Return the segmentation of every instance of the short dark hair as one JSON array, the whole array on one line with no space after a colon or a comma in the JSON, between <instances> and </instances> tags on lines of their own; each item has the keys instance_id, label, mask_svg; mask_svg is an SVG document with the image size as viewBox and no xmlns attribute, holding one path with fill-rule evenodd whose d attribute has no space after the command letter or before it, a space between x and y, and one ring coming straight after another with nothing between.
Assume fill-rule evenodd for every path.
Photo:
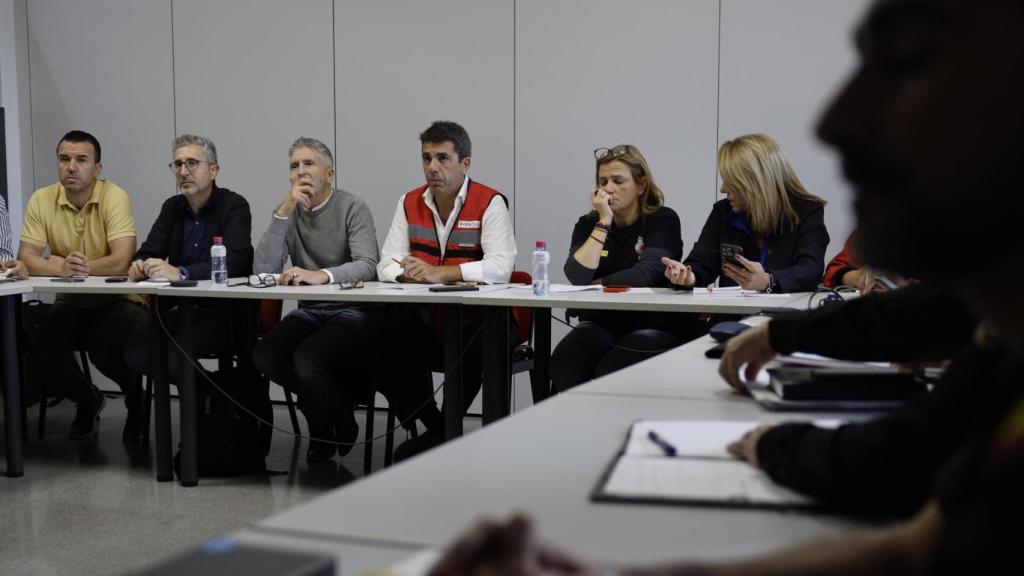
<instances>
[{"instance_id":1,"label":"short dark hair","mask_svg":"<svg viewBox=\"0 0 1024 576\"><path fill-rule=\"evenodd\" d=\"M95 156L94 161L98 164L101 160L101 147L96 137L86 132L78 130L73 130L68 132L62 137L58 143L58 150L61 143L66 142L78 143L87 142L93 145L95 152Z\"/></svg>"},{"instance_id":2,"label":"short dark hair","mask_svg":"<svg viewBox=\"0 0 1024 576\"><path fill-rule=\"evenodd\" d=\"M438 144L446 142L452 143L460 160L463 158L471 157L471 143L469 135L464 128L455 122L447 121L435 121L424 131L419 136L421 143L431 143Z\"/></svg>"}]
</instances>

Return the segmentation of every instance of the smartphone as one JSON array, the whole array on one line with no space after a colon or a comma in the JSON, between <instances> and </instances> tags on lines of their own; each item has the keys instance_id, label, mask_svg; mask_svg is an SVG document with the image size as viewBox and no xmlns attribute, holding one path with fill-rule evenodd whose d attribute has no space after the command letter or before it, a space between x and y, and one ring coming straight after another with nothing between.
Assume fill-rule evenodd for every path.
<instances>
[{"instance_id":1,"label":"smartphone","mask_svg":"<svg viewBox=\"0 0 1024 576\"><path fill-rule=\"evenodd\" d=\"M104 278L106 283L115 283L126 282L129 278L126 276L112 276Z\"/></svg>"},{"instance_id":2,"label":"smartphone","mask_svg":"<svg viewBox=\"0 0 1024 576\"><path fill-rule=\"evenodd\" d=\"M85 277L74 276L72 277L59 277L50 279L51 282L72 283L77 283L85 281Z\"/></svg>"},{"instance_id":3,"label":"smartphone","mask_svg":"<svg viewBox=\"0 0 1024 576\"><path fill-rule=\"evenodd\" d=\"M740 265L736 257L737 255L742 256L744 252L742 246L728 243L720 243L720 252L723 260L730 263Z\"/></svg>"},{"instance_id":4,"label":"smartphone","mask_svg":"<svg viewBox=\"0 0 1024 576\"><path fill-rule=\"evenodd\" d=\"M177 280L169 282L169 286L174 287L194 287L199 283L195 280Z\"/></svg>"},{"instance_id":5,"label":"smartphone","mask_svg":"<svg viewBox=\"0 0 1024 576\"><path fill-rule=\"evenodd\" d=\"M470 291L479 291L479 287L474 285L445 285L443 286L431 286L428 290L432 292L447 292Z\"/></svg>"}]
</instances>

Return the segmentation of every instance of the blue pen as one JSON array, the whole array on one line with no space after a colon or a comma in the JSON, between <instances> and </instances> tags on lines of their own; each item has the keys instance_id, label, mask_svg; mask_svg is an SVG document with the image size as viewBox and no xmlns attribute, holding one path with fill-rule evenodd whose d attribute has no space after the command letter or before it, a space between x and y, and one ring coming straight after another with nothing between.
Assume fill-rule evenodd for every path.
<instances>
[{"instance_id":1,"label":"blue pen","mask_svg":"<svg viewBox=\"0 0 1024 576\"><path fill-rule=\"evenodd\" d=\"M659 435L653 430L649 430L647 435L649 439L659 447L663 451L666 456L673 457L677 455L677 449L670 443Z\"/></svg>"}]
</instances>

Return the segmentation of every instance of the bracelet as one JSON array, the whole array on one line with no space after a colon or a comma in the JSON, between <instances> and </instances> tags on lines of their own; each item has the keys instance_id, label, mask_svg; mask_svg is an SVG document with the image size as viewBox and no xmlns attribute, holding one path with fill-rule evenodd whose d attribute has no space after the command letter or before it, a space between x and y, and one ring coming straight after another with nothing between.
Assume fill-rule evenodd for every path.
<instances>
[{"instance_id":1,"label":"bracelet","mask_svg":"<svg viewBox=\"0 0 1024 576\"><path fill-rule=\"evenodd\" d=\"M608 233L610 229L609 225L601 223L602 222L596 222L594 226L595 229L599 229L604 231Z\"/></svg>"},{"instance_id":2,"label":"bracelet","mask_svg":"<svg viewBox=\"0 0 1024 576\"><path fill-rule=\"evenodd\" d=\"M605 241L604 239L600 239L595 236L592 234L591 233L590 238L602 245L606 242Z\"/></svg>"}]
</instances>

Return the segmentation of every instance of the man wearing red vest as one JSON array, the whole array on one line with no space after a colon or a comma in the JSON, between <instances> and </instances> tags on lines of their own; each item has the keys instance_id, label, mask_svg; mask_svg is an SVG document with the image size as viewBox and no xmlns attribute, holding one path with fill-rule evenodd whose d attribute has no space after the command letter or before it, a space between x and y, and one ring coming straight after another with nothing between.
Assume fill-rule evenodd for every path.
<instances>
[{"instance_id":1,"label":"man wearing red vest","mask_svg":"<svg viewBox=\"0 0 1024 576\"><path fill-rule=\"evenodd\" d=\"M516 254L516 246L506 199L496 190L470 179L467 175L471 162L471 143L467 132L455 122L437 121L420 135L422 164L427 184L406 193L399 202L382 250L377 270L380 281L423 283L441 283L455 281L498 283L509 282ZM436 405L427 400L417 383L405 382L401 390L395 390L397 409L410 415L412 410L427 402L417 415L427 428L426 433L399 446L395 455L397 459L403 459L440 443L444 439L443 419ZM481 382L481 338L476 338L473 345L463 356L464 409L468 407L479 390ZM433 353L441 344L416 314L405 325L409 346L425 359L441 357ZM469 320L463 331L468 341L479 324L479 320Z\"/></svg>"}]
</instances>

